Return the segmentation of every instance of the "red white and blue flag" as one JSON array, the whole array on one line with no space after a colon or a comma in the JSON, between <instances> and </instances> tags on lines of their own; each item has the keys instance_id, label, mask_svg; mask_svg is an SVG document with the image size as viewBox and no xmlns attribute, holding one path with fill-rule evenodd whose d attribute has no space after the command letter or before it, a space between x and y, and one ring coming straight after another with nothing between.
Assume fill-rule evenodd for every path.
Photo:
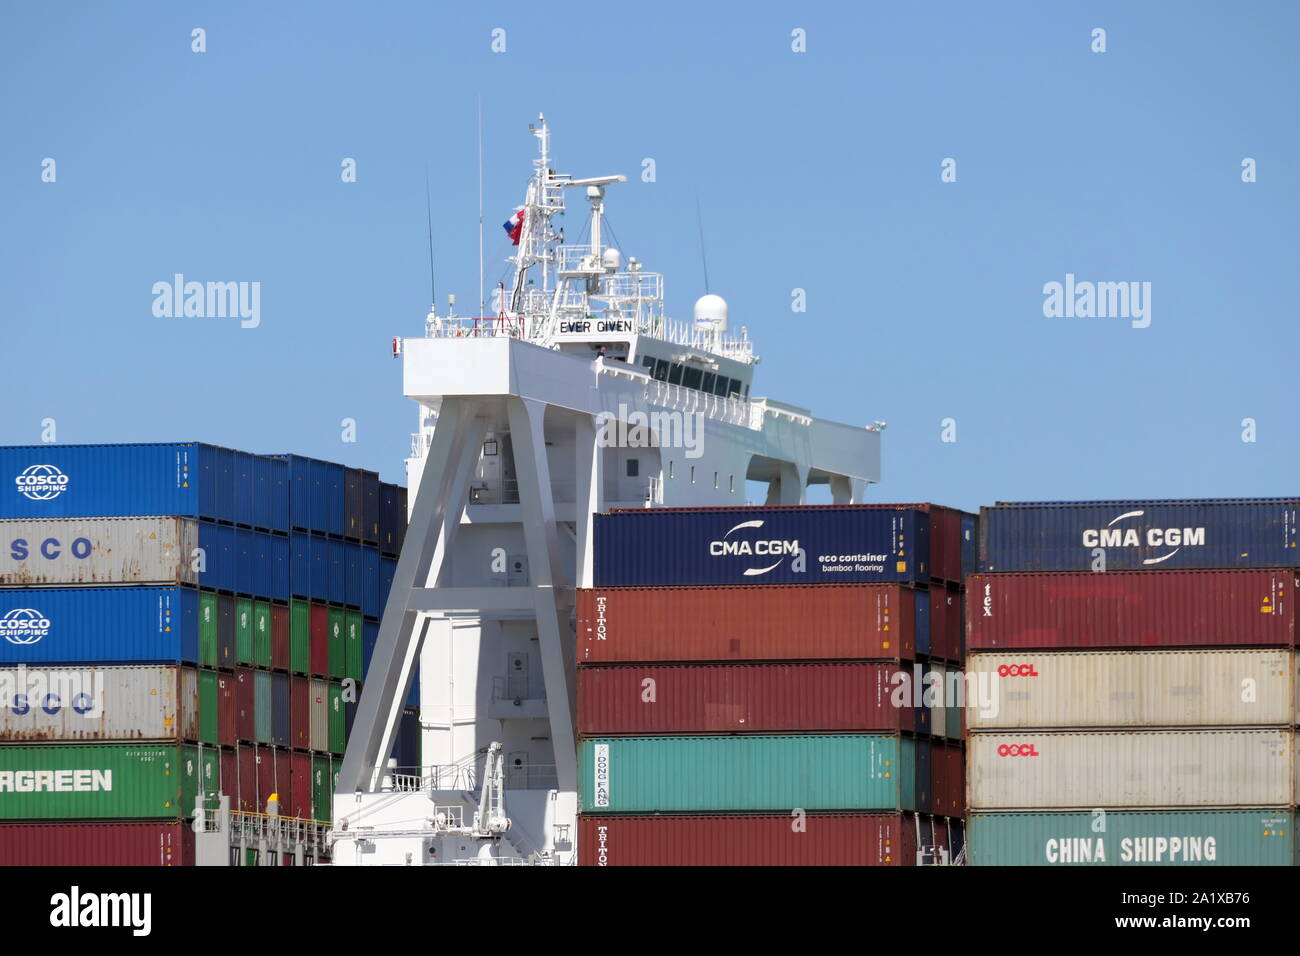
<instances>
[{"instance_id":1,"label":"red white and blue flag","mask_svg":"<svg viewBox=\"0 0 1300 956\"><path fill-rule=\"evenodd\" d=\"M515 215L514 218L503 223L504 230L512 241L512 245L519 246L522 229L522 222L524 215L524 210L520 209Z\"/></svg>"}]
</instances>

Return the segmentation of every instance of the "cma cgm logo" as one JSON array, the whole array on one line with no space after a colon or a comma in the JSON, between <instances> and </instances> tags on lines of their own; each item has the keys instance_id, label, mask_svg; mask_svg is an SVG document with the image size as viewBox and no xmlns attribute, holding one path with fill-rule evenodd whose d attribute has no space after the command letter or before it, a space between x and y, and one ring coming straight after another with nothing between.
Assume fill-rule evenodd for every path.
<instances>
[{"instance_id":1,"label":"cma cgm logo","mask_svg":"<svg viewBox=\"0 0 1300 956\"><path fill-rule=\"evenodd\" d=\"M1205 546L1205 528L1150 528L1142 529L1131 526L1114 527L1116 524L1127 519L1140 517L1146 514L1142 509L1122 514L1111 520L1105 528L1084 530L1082 534L1082 545L1087 548L1149 547L1153 548L1172 547L1171 551L1159 557L1144 559L1142 563L1146 565L1158 564L1173 556L1183 547Z\"/></svg>"},{"instance_id":2,"label":"cma cgm logo","mask_svg":"<svg viewBox=\"0 0 1300 956\"><path fill-rule=\"evenodd\" d=\"M798 540L787 540L773 539L765 540L731 539L731 535L743 529L761 529L764 524L764 520L753 520L739 523L724 534L723 539L709 542L709 555L716 557L732 556L745 557L778 557L775 562L763 567L749 568L743 571L744 576L755 576L764 574L778 567L787 555L802 555Z\"/></svg>"},{"instance_id":3,"label":"cma cgm logo","mask_svg":"<svg viewBox=\"0 0 1300 956\"><path fill-rule=\"evenodd\" d=\"M49 500L57 497L67 489L69 478L53 465L39 464L29 466L15 479L18 492L31 500Z\"/></svg>"},{"instance_id":4,"label":"cma cgm logo","mask_svg":"<svg viewBox=\"0 0 1300 956\"><path fill-rule=\"evenodd\" d=\"M1039 755L1034 744L1002 744L997 749L998 756L1024 757L1037 757Z\"/></svg>"},{"instance_id":5,"label":"cma cgm logo","mask_svg":"<svg viewBox=\"0 0 1300 956\"><path fill-rule=\"evenodd\" d=\"M52 624L37 611L32 609L19 608L9 611L0 617L0 636L12 644L19 645L35 644L48 635Z\"/></svg>"}]
</instances>

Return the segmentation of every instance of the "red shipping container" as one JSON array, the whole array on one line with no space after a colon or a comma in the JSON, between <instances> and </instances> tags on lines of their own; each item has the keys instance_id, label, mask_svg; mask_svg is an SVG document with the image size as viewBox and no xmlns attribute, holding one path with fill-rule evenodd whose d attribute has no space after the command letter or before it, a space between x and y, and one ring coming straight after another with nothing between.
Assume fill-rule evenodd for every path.
<instances>
[{"instance_id":1,"label":"red shipping container","mask_svg":"<svg viewBox=\"0 0 1300 956\"><path fill-rule=\"evenodd\" d=\"M255 708L254 673L250 668L235 668L234 679L235 684L236 734L239 741L255 741Z\"/></svg>"},{"instance_id":2,"label":"red shipping container","mask_svg":"<svg viewBox=\"0 0 1300 956\"><path fill-rule=\"evenodd\" d=\"M947 790L947 766L946 762L947 750L946 746L941 740L931 741L930 773L931 813L936 814L943 814L949 801Z\"/></svg>"},{"instance_id":3,"label":"red shipping container","mask_svg":"<svg viewBox=\"0 0 1300 956\"><path fill-rule=\"evenodd\" d=\"M640 816L602 815L579 817L579 866L890 866L915 865L916 831L914 818L907 814L867 814L812 813L808 814L665 815Z\"/></svg>"},{"instance_id":4,"label":"red shipping container","mask_svg":"<svg viewBox=\"0 0 1300 956\"><path fill-rule=\"evenodd\" d=\"M911 673L891 663L831 662L826 663L726 664L669 664L589 666L578 669L578 733L591 736L711 733L770 733L836 731L893 732L912 729L914 716L910 694L904 707L894 707L892 696L899 686L892 679L896 673Z\"/></svg>"},{"instance_id":5,"label":"red shipping container","mask_svg":"<svg viewBox=\"0 0 1300 956\"><path fill-rule=\"evenodd\" d=\"M944 815L954 818L964 818L966 809L965 790L966 777L965 770L966 753L964 744L949 742L947 746L946 763L947 773L946 790L948 795L949 803L943 810Z\"/></svg>"},{"instance_id":6,"label":"red shipping container","mask_svg":"<svg viewBox=\"0 0 1300 956\"><path fill-rule=\"evenodd\" d=\"M290 666L290 617L288 605L274 604L271 608L271 638L272 668L279 670L288 670Z\"/></svg>"},{"instance_id":7,"label":"red shipping container","mask_svg":"<svg viewBox=\"0 0 1300 956\"><path fill-rule=\"evenodd\" d=\"M194 834L187 823L145 822L113 822L109 823L40 823L0 824L0 866L190 866L194 864Z\"/></svg>"},{"instance_id":8,"label":"red shipping container","mask_svg":"<svg viewBox=\"0 0 1300 956\"><path fill-rule=\"evenodd\" d=\"M895 509L904 508L920 510L929 514L929 563L931 578L960 584L962 580L962 559L961 522L963 512L953 508L927 503L864 503L854 506L864 508Z\"/></svg>"},{"instance_id":9,"label":"red shipping container","mask_svg":"<svg viewBox=\"0 0 1300 956\"><path fill-rule=\"evenodd\" d=\"M1294 646L1295 640L1297 586L1300 580L1295 570L1219 570L1163 571L1154 570L1089 573L1042 573L975 575L967 579L967 645L969 650L1155 647Z\"/></svg>"},{"instance_id":10,"label":"red shipping container","mask_svg":"<svg viewBox=\"0 0 1300 956\"><path fill-rule=\"evenodd\" d=\"M775 585L758 587L612 588L578 591L577 624L577 657L579 664L645 661L704 661L870 659L894 661L912 659L914 652L916 590L895 584L876 585Z\"/></svg>"},{"instance_id":11,"label":"red shipping container","mask_svg":"<svg viewBox=\"0 0 1300 956\"><path fill-rule=\"evenodd\" d=\"M258 810L256 746L252 745L243 745L236 749L237 765L237 776L232 803L232 807L243 811L254 812Z\"/></svg>"},{"instance_id":12,"label":"red shipping container","mask_svg":"<svg viewBox=\"0 0 1300 956\"><path fill-rule=\"evenodd\" d=\"M274 794L282 801L289 800L289 760L287 751L278 751L268 745L258 745L257 750L257 794L258 812L266 813L268 802ZM282 815L287 812L282 802L279 811ZM287 792L281 793L282 788Z\"/></svg>"},{"instance_id":13,"label":"red shipping container","mask_svg":"<svg viewBox=\"0 0 1300 956\"><path fill-rule=\"evenodd\" d=\"M290 744L294 749L310 750L310 721L312 697L310 687L310 679L306 677L292 676L290 680Z\"/></svg>"},{"instance_id":14,"label":"red shipping container","mask_svg":"<svg viewBox=\"0 0 1300 956\"><path fill-rule=\"evenodd\" d=\"M312 675L326 677L329 673L329 612L327 606L313 603L310 608L310 637L309 666Z\"/></svg>"},{"instance_id":15,"label":"red shipping container","mask_svg":"<svg viewBox=\"0 0 1300 956\"><path fill-rule=\"evenodd\" d=\"M221 792L230 797L229 805L231 810L240 810L238 799L238 766L235 750L222 750L220 754Z\"/></svg>"},{"instance_id":16,"label":"red shipping container","mask_svg":"<svg viewBox=\"0 0 1300 956\"><path fill-rule=\"evenodd\" d=\"M312 787L312 757L306 753L294 753L289 755L290 775L289 792L287 798L282 793L282 800L288 800L280 806L282 814L294 817L307 819L311 818Z\"/></svg>"},{"instance_id":17,"label":"red shipping container","mask_svg":"<svg viewBox=\"0 0 1300 956\"><path fill-rule=\"evenodd\" d=\"M219 673L217 677L218 693L217 707L218 727L218 744L224 747L234 746L237 741L237 723L238 707L236 699L236 680L234 675L227 673Z\"/></svg>"},{"instance_id":18,"label":"red shipping container","mask_svg":"<svg viewBox=\"0 0 1300 956\"><path fill-rule=\"evenodd\" d=\"M931 657L946 661L961 662L961 596L958 590L940 585L931 586L930 594Z\"/></svg>"}]
</instances>

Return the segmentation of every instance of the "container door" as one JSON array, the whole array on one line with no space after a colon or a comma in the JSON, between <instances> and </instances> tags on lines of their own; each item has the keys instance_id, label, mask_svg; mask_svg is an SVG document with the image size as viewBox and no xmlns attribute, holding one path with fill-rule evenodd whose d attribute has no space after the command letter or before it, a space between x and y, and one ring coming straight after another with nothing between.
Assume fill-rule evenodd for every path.
<instances>
[{"instance_id":1,"label":"container door","mask_svg":"<svg viewBox=\"0 0 1300 956\"><path fill-rule=\"evenodd\" d=\"M217 596L209 592L199 592L199 663L204 666L213 667L218 666L218 649L217 626L218 619Z\"/></svg>"},{"instance_id":2,"label":"container door","mask_svg":"<svg viewBox=\"0 0 1300 956\"><path fill-rule=\"evenodd\" d=\"M250 665L254 662L253 645L253 602L248 599L237 599L236 604L235 633L236 637L236 657L237 663Z\"/></svg>"}]
</instances>

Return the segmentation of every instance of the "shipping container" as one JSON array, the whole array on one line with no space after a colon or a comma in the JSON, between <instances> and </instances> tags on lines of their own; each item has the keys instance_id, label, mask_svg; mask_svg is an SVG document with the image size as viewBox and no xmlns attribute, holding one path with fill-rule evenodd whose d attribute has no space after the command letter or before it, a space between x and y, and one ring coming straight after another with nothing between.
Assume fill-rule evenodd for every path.
<instances>
[{"instance_id":1,"label":"shipping container","mask_svg":"<svg viewBox=\"0 0 1300 956\"><path fill-rule=\"evenodd\" d=\"M312 603L310 613L310 662L309 671L312 675L324 677L329 676L329 645L330 639L329 610L326 606Z\"/></svg>"},{"instance_id":2,"label":"shipping container","mask_svg":"<svg viewBox=\"0 0 1300 956\"><path fill-rule=\"evenodd\" d=\"M376 472L362 470L363 496L363 520L361 538L364 543L376 548L379 542L380 524L379 519L380 497L380 487L379 476Z\"/></svg>"},{"instance_id":3,"label":"shipping container","mask_svg":"<svg viewBox=\"0 0 1300 956\"><path fill-rule=\"evenodd\" d=\"M327 681L312 679L309 684L309 738L311 751L328 752L330 748L330 686Z\"/></svg>"},{"instance_id":4,"label":"shipping container","mask_svg":"<svg viewBox=\"0 0 1300 956\"><path fill-rule=\"evenodd\" d=\"M394 581L397 564L397 559L381 556L379 564L380 570L380 590L379 601L380 611L372 616L381 617Z\"/></svg>"},{"instance_id":5,"label":"shipping container","mask_svg":"<svg viewBox=\"0 0 1300 956\"><path fill-rule=\"evenodd\" d=\"M272 673L262 670L253 671L254 691L254 739L259 743L268 744L272 743L273 731L274 707Z\"/></svg>"},{"instance_id":6,"label":"shipping container","mask_svg":"<svg viewBox=\"0 0 1300 956\"><path fill-rule=\"evenodd\" d=\"M331 678L340 679L345 676L346 664L346 631L343 608L329 607L328 612L328 674Z\"/></svg>"},{"instance_id":7,"label":"shipping container","mask_svg":"<svg viewBox=\"0 0 1300 956\"><path fill-rule=\"evenodd\" d=\"M917 742L894 735L824 735L788 736L688 736L684 737L590 738L580 742L579 810L587 812L699 812L776 810L867 809L911 810L917 808Z\"/></svg>"},{"instance_id":8,"label":"shipping container","mask_svg":"<svg viewBox=\"0 0 1300 956\"><path fill-rule=\"evenodd\" d=\"M290 608L283 604L273 604L271 608L271 667L278 670L289 670L291 659L290 614Z\"/></svg>"},{"instance_id":9,"label":"shipping container","mask_svg":"<svg viewBox=\"0 0 1300 956\"><path fill-rule=\"evenodd\" d=\"M344 753L346 742L346 714L342 686L337 683L329 682L328 687L328 750L333 753L340 756Z\"/></svg>"},{"instance_id":10,"label":"shipping container","mask_svg":"<svg viewBox=\"0 0 1300 956\"><path fill-rule=\"evenodd\" d=\"M1101 647L1294 646L1296 635L1296 600L1300 577L1292 570L1153 571L1070 574L1004 574L972 576L968 581L966 622L968 650L1073 649Z\"/></svg>"},{"instance_id":11,"label":"shipping container","mask_svg":"<svg viewBox=\"0 0 1300 956\"><path fill-rule=\"evenodd\" d=\"M362 473L360 469L344 468L344 528L343 533L345 537L360 540L363 528L364 494Z\"/></svg>"},{"instance_id":12,"label":"shipping container","mask_svg":"<svg viewBox=\"0 0 1300 956\"><path fill-rule=\"evenodd\" d=\"M958 662L962 659L961 648L961 631L962 623L961 606L962 600L960 591L953 587L946 587L935 585L929 591L930 609L931 657L950 662Z\"/></svg>"},{"instance_id":13,"label":"shipping container","mask_svg":"<svg viewBox=\"0 0 1300 956\"><path fill-rule=\"evenodd\" d=\"M288 803L281 811L293 818L312 819L312 758L310 754L294 752L289 756L290 768L290 781Z\"/></svg>"},{"instance_id":14,"label":"shipping container","mask_svg":"<svg viewBox=\"0 0 1300 956\"><path fill-rule=\"evenodd\" d=\"M639 587L709 585L920 582L929 580L929 517L915 507L883 508L830 505L822 506L747 508L662 508L619 511L595 517L595 583L597 587Z\"/></svg>"},{"instance_id":15,"label":"shipping container","mask_svg":"<svg viewBox=\"0 0 1300 956\"><path fill-rule=\"evenodd\" d=\"M252 632L253 642L253 654L252 661L257 667L268 668L272 667L271 658L271 606L268 602L254 601L252 610L253 616Z\"/></svg>"},{"instance_id":16,"label":"shipping container","mask_svg":"<svg viewBox=\"0 0 1300 956\"><path fill-rule=\"evenodd\" d=\"M342 677L360 681L363 677L363 621L360 612L349 610L344 613L344 663Z\"/></svg>"},{"instance_id":17,"label":"shipping container","mask_svg":"<svg viewBox=\"0 0 1300 956\"><path fill-rule=\"evenodd\" d=\"M219 672L217 678L218 707L217 711L218 729L218 743L224 747L236 746L238 738L238 703L236 690L237 684L234 674Z\"/></svg>"},{"instance_id":18,"label":"shipping container","mask_svg":"<svg viewBox=\"0 0 1300 956\"><path fill-rule=\"evenodd\" d=\"M265 812L258 807L257 780L257 753L256 746L252 744L242 744L235 751L235 761L237 769L237 783L230 791L237 796L237 800L232 801L232 805L245 812Z\"/></svg>"},{"instance_id":19,"label":"shipping container","mask_svg":"<svg viewBox=\"0 0 1300 956\"><path fill-rule=\"evenodd\" d=\"M290 643L290 671L299 674L308 674L310 670L311 624L311 606L309 602L301 600L293 600L289 607L290 621L289 625Z\"/></svg>"},{"instance_id":20,"label":"shipping container","mask_svg":"<svg viewBox=\"0 0 1300 956\"><path fill-rule=\"evenodd\" d=\"M108 823L14 823L0 825L0 866L194 866L194 834L187 822L117 822Z\"/></svg>"},{"instance_id":21,"label":"shipping container","mask_svg":"<svg viewBox=\"0 0 1300 956\"><path fill-rule=\"evenodd\" d=\"M968 866L1296 866L1295 817L1290 811L1233 810L1227 811L976 813L969 819Z\"/></svg>"},{"instance_id":22,"label":"shipping container","mask_svg":"<svg viewBox=\"0 0 1300 956\"><path fill-rule=\"evenodd\" d=\"M381 573L380 574L381 561L379 553L371 548L361 550L361 579L362 593L360 604L364 617L380 617L383 611L383 602L387 596L387 591L382 588Z\"/></svg>"},{"instance_id":23,"label":"shipping container","mask_svg":"<svg viewBox=\"0 0 1300 956\"><path fill-rule=\"evenodd\" d=\"M578 669L578 734L596 736L707 733L757 733L912 730L913 722L911 694L895 700L897 665L882 663L831 662L782 664L676 664L589 666Z\"/></svg>"},{"instance_id":24,"label":"shipping container","mask_svg":"<svg viewBox=\"0 0 1300 956\"><path fill-rule=\"evenodd\" d=\"M198 662L198 592L186 587L116 587L104 588L0 590L0 656L0 664L18 664L92 662Z\"/></svg>"},{"instance_id":25,"label":"shipping container","mask_svg":"<svg viewBox=\"0 0 1300 956\"><path fill-rule=\"evenodd\" d=\"M330 602L341 605L346 603L346 554L347 542L335 539L325 539L325 545L328 556L328 589L326 597Z\"/></svg>"},{"instance_id":26,"label":"shipping container","mask_svg":"<svg viewBox=\"0 0 1300 956\"><path fill-rule=\"evenodd\" d=\"M332 821L332 802L336 787L337 763L328 753L312 756L312 815L315 820L327 822Z\"/></svg>"},{"instance_id":27,"label":"shipping container","mask_svg":"<svg viewBox=\"0 0 1300 956\"><path fill-rule=\"evenodd\" d=\"M968 801L972 809L1215 808L1292 806L1295 802L1295 734L1290 730L1223 730L1063 732L972 733L967 740Z\"/></svg>"},{"instance_id":28,"label":"shipping container","mask_svg":"<svg viewBox=\"0 0 1300 956\"><path fill-rule=\"evenodd\" d=\"M602 589L577 591L577 662L694 661L858 659L907 660L913 656L918 606L928 603L915 599L919 592L899 585L746 588Z\"/></svg>"},{"instance_id":29,"label":"shipping container","mask_svg":"<svg viewBox=\"0 0 1300 956\"><path fill-rule=\"evenodd\" d=\"M199 740L203 703L216 704L215 674L203 671L210 688L203 697L197 673L174 665L98 666L86 669L26 667L0 669L0 742L120 740ZM216 744L216 706L212 706L207 742Z\"/></svg>"},{"instance_id":30,"label":"shipping container","mask_svg":"<svg viewBox=\"0 0 1300 956\"><path fill-rule=\"evenodd\" d=\"M144 743L16 745L0 747L0 819L92 819L187 818L192 814L198 794L219 789L218 750L187 745Z\"/></svg>"},{"instance_id":31,"label":"shipping container","mask_svg":"<svg viewBox=\"0 0 1300 956\"><path fill-rule=\"evenodd\" d=\"M1164 570L1229 568L1280 568L1300 566L1300 498L1216 499L1005 503L981 509L980 570L986 572L1133 570L1158 567Z\"/></svg>"},{"instance_id":32,"label":"shipping container","mask_svg":"<svg viewBox=\"0 0 1300 956\"><path fill-rule=\"evenodd\" d=\"M600 814L580 817L578 829L579 866L907 866L916 864L916 819L908 814L809 813L796 816L788 813L762 814L688 815L653 816Z\"/></svg>"},{"instance_id":33,"label":"shipping container","mask_svg":"<svg viewBox=\"0 0 1300 956\"><path fill-rule=\"evenodd\" d=\"M220 594L216 598L217 616L217 667L230 668L236 664L236 646L235 599L231 595Z\"/></svg>"},{"instance_id":34,"label":"shipping container","mask_svg":"<svg viewBox=\"0 0 1300 956\"><path fill-rule=\"evenodd\" d=\"M217 595L201 591L198 598L199 630L199 663L204 666L215 667L219 665L218 636L218 606Z\"/></svg>"},{"instance_id":35,"label":"shipping container","mask_svg":"<svg viewBox=\"0 0 1300 956\"><path fill-rule=\"evenodd\" d=\"M220 705L220 691L219 676L217 672L205 669L197 672L198 700L198 742L216 747L221 744L219 723Z\"/></svg>"},{"instance_id":36,"label":"shipping container","mask_svg":"<svg viewBox=\"0 0 1300 956\"><path fill-rule=\"evenodd\" d=\"M360 607L365 599L362 576L364 568L362 555L366 549L360 543L352 541L344 541L344 553L345 569L343 602L348 605Z\"/></svg>"},{"instance_id":37,"label":"shipping container","mask_svg":"<svg viewBox=\"0 0 1300 956\"><path fill-rule=\"evenodd\" d=\"M1041 728L1125 727L1133 728L1294 725L1296 721L1296 662L1293 650L1240 650L1074 651L973 654L968 662L968 673L976 675L977 686L989 689L987 700L968 700L968 725L974 730Z\"/></svg>"},{"instance_id":38,"label":"shipping container","mask_svg":"<svg viewBox=\"0 0 1300 956\"><path fill-rule=\"evenodd\" d=\"M250 665L254 664L253 637L253 604L252 599L238 598L235 605L236 663Z\"/></svg>"},{"instance_id":39,"label":"shipping container","mask_svg":"<svg viewBox=\"0 0 1300 956\"><path fill-rule=\"evenodd\" d=\"M290 678L288 674L278 672L271 675L272 694L271 742L274 746L286 748L291 747L291 717Z\"/></svg>"},{"instance_id":40,"label":"shipping container","mask_svg":"<svg viewBox=\"0 0 1300 956\"><path fill-rule=\"evenodd\" d=\"M398 768L404 768L407 773L416 773L422 766L419 717L417 709L408 707L404 709L398 725L398 729L392 754ZM531 772L534 768L523 767L522 780L517 782L511 775L518 772L515 768L507 766L506 787L516 783L531 785L537 781L537 775Z\"/></svg>"},{"instance_id":41,"label":"shipping container","mask_svg":"<svg viewBox=\"0 0 1300 956\"><path fill-rule=\"evenodd\" d=\"M235 669L236 732L238 740L249 742L256 741L256 695L254 671L248 668L240 668Z\"/></svg>"},{"instance_id":42,"label":"shipping container","mask_svg":"<svg viewBox=\"0 0 1300 956\"><path fill-rule=\"evenodd\" d=\"M290 678L290 746L296 749L306 750L311 749L311 733L312 705L311 682L308 678L295 675Z\"/></svg>"},{"instance_id":43,"label":"shipping container","mask_svg":"<svg viewBox=\"0 0 1300 956\"><path fill-rule=\"evenodd\" d=\"M80 445L49 444L0 447L0 472L18 493L0 497L0 518L123 517L166 515L207 518L235 523L236 519L234 451L198 443ZM266 524L274 530L286 529L288 514L267 514Z\"/></svg>"}]
</instances>

